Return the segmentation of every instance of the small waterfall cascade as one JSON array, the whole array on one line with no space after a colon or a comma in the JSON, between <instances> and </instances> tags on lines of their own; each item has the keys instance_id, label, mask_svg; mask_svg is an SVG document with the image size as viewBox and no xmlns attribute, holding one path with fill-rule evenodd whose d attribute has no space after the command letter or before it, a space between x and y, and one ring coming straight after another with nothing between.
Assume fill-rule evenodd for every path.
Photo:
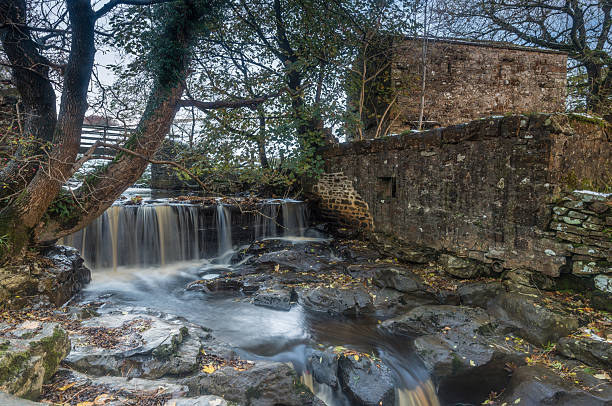
<instances>
[{"instance_id":1,"label":"small waterfall cascade","mask_svg":"<svg viewBox=\"0 0 612 406\"><path fill-rule=\"evenodd\" d=\"M232 235L231 222L231 213L227 206L220 202L216 206L216 223L218 247L218 255L222 256L233 249Z\"/></svg>"},{"instance_id":2,"label":"small waterfall cascade","mask_svg":"<svg viewBox=\"0 0 612 406\"><path fill-rule=\"evenodd\" d=\"M139 267L162 266L174 263L208 258L223 257L229 261L233 247L250 243L257 239L303 237L308 223L307 204L292 200L265 200L256 209L243 212L236 206L220 202L209 206L167 203L156 203L137 205L114 205L85 229L63 238L59 243L72 246L80 250L88 266L94 269L116 269L120 267Z\"/></svg>"},{"instance_id":3,"label":"small waterfall cascade","mask_svg":"<svg viewBox=\"0 0 612 406\"><path fill-rule=\"evenodd\" d=\"M257 239L283 237L289 238L292 237L303 237L307 226L307 207L303 202L294 200L269 200L262 207L259 219Z\"/></svg>"}]
</instances>

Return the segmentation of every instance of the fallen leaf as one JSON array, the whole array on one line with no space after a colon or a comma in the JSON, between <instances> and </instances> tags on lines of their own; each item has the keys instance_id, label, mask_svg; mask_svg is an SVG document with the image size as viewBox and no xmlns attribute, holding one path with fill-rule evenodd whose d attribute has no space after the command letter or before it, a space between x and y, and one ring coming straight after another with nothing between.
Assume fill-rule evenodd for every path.
<instances>
[{"instance_id":1,"label":"fallen leaf","mask_svg":"<svg viewBox=\"0 0 612 406\"><path fill-rule=\"evenodd\" d=\"M66 385L59 388L57 389L60 391L65 391L76 384L78 382L73 382L71 383L70 383Z\"/></svg>"},{"instance_id":2,"label":"fallen leaf","mask_svg":"<svg viewBox=\"0 0 612 406\"><path fill-rule=\"evenodd\" d=\"M209 364L202 367L202 372L204 372L210 374L214 373L216 369L215 368L214 366Z\"/></svg>"}]
</instances>

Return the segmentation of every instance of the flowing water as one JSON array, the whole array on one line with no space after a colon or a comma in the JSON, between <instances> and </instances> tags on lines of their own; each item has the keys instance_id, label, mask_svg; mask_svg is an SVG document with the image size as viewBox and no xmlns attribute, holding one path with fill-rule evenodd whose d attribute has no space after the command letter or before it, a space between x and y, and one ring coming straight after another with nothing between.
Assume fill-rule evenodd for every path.
<instances>
[{"instance_id":1,"label":"flowing water","mask_svg":"<svg viewBox=\"0 0 612 406\"><path fill-rule=\"evenodd\" d=\"M104 298L108 308L144 307L184 317L190 321L213 329L218 338L231 344L243 358L292 362L307 386L330 406L351 405L342 392L315 381L306 366L307 357L320 346L343 346L377 355L393 372L396 385L396 406L438 406L435 388L419 363L412 355L407 340L383 335L377 327L378 320L367 318L333 318L305 311L301 306L295 305L288 311L279 311L257 306L242 300L236 293L220 292L209 294L184 290L187 284L198 279L211 279L223 272L238 270L243 264L231 264L229 260L236 249L257 239L276 238L290 240L295 244L323 240L308 228L306 204L295 201L269 200L255 212L244 213L220 202L212 207L160 203L140 205L117 205L108 209L106 213L84 230L65 239L64 243L78 247L92 270L92 283L85 289L82 300L86 302Z\"/></svg>"}]
</instances>

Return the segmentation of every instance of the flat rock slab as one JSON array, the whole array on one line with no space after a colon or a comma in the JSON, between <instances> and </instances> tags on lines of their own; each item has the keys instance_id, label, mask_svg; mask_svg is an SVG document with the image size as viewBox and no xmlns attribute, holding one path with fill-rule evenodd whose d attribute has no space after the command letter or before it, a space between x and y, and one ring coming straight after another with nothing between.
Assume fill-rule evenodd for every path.
<instances>
[{"instance_id":1,"label":"flat rock slab","mask_svg":"<svg viewBox=\"0 0 612 406\"><path fill-rule=\"evenodd\" d=\"M111 405L162 404L167 400L174 398L181 398L187 396L189 390L186 386L175 383L172 379L149 379L118 377L114 376L93 377L68 369L60 369L46 388L44 400L56 404L64 404L65 400L70 399L74 402L94 402L98 399L98 404ZM99 398L105 398L104 402Z\"/></svg>"},{"instance_id":2,"label":"flat rock slab","mask_svg":"<svg viewBox=\"0 0 612 406\"><path fill-rule=\"evenodd\" d=\"M298 292L300 304L310 310L335 314L354 315L368 313L373 311L373 300L368 291L361 287L347 288L338 288L316 287L316 288Z\"/></svg>"},{"instance_id":3,"label":"flat rock slab","mask_svg":"<svg viewBox=\"0 0 612 406\"><path fill-rule=\"evenodd\" d=\"M47 406L49 404L30 401L22 398L16 397L7 393L0 391L0 405L5 406Z\"/></svg>"},{"instance_id":4,"label":"flat rock slab","mask_svg":"<svg viewBox=\"0 0 612 406\"><path fill-rule=\"evenodd\" d=\"M499 404L533 406L546 406L550 405L561 406L576 406L580 405L597 406L607 406L612 404L612 399L609 397L602 397L589 393L574 386L558 376L552 371L546 368L539 366L523 366L515 370L509 385L504 392L502 399L498 400Z\"/></svg>"},{"instance_id":5,"label":"flat rock slab","mask_svg":"<svg viewBox=\"0 0 612 406\"><path fill-rule=\"evenodd\" d=\"M60 362L70 351L70 341L66 332L56 323L47 323L27 321L12 329L5 329L0 337L0 390L21 397L35 399L39 396L42 386L56 371Z\"/></svg>"},{"instance_id":6,"label":"flat rock slab","mask_svg":"<svg viewBox=\"0 0 612 406\"><path fill-rule=\"evenodd\" d=\"M201 338L207 335L205 331L180 319L172 318L164 319L147 314L125 313L113 313L93 318L83 322L81 333L74 336L72 350L65 363L71 368L81 372L96 376L106 375L151 378L157 378L167 375L184 376L197 370L199 353L201 348Z\"/></svg>"},{"instance_id":7,"label":"flat rock slab","mask_svg":"<svg viewBox=\"0 0 612 406\"><path fill-rule=\"evenodd\" d=\"M569 358L576 359L594 367L608 370L612 370L612 342L601 339L597 339L588 337L562 337L556 346L560 353Z\"/></svg>"},{"instance_id":8,"label":"flat rock slab","mask_svg":"<svg viewBox=\"0 0 612 406\"><path fill-rule=\"evenodd\" d=\"M210 395L206 395L195 398L184 398L172 399L166 402L165 406L227 406L228 404L224 399L219 397Z\"/></svg>"}]
</instances>

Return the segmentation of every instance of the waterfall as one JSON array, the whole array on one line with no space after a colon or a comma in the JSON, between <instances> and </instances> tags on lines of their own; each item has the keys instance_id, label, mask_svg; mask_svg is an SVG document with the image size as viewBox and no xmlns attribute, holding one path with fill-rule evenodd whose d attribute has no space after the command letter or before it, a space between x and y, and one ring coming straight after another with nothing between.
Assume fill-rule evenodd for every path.
<instances>
[{"instance_id":1,"label":"waterfall","mask_svg":"<svg viewBox=\"0 0 612 406\"><path fill-rule=\"evenodd\" d=\"M254 210L242 212L238 207L220 202L210 206L164 203L133 205L114 205L84 229L64 238L60 243L72 246L80 250L88 265L94 269L116 269L120 267L137 267L162 266L177 262L197 260L203 258L221 257L228 261L233 247L250 243L257 239L284 237L302 237L307 226L307 209L305 203L291 200L277 200L264 201Z\"/></svg>"},{"instance_id":2,"label":"waterfall","mask_svg":"<svg viewBox=\"0 0 612 406\"><path fill-rule=\"evenodd\" d=\"M304 235L306 219L306 207L302 202L294 201L285 201L281 203L282 210L284 231L283 235L286 237L296 236L303 237Z\"/></svg>"},{"instance_id":3,"label":"waterfall","mask_svg":"<svg viewBox=\"0 0 612 406\"><path fill-rule=\"evenodd\" d=\"M307 207L304 202L292 200L269 200L260 208L257 239L280 237L303 237L306 229L307 221Z\"/></svg>"},{"instance_id":4,"label":"waterfall","mask_svg":"<svg viewBox=\"0 0 612 406\"><path fill-rule=\"evenodd\" d=\"M223 204L219 202L216 209L216 221L218 248L218 252L219 258L233 249L232 237L231 222L231 213L227 207Z\"/></svg>"}]
</instances>

